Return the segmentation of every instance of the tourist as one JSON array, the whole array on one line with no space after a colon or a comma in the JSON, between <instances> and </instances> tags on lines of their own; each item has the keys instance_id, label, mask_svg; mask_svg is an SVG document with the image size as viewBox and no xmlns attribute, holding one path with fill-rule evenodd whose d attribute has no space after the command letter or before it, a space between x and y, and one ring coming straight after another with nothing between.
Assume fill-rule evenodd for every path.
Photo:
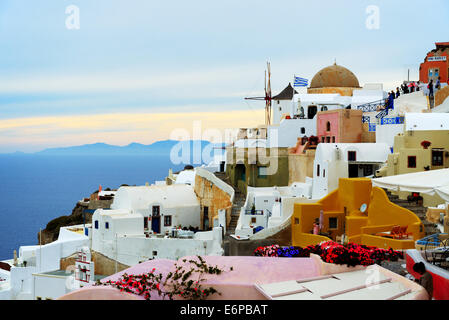
<instances>
[{"instance_id":1,"label":"tourist","mask_svg":"<svg viewBox=\"0 0 449 320\"><path fill-rule=\"evenodd\" d=\"M429 94L429 100L430 108L433 108L434 104L434 90L433 79L431 79L428 85L429 92L428 96Z\"/></svg>"},{"instance_id":2,"label":"tourist","mask_svg":"<svg viewBox=\"0 0 449 320\"><path fill-rule=\"evenodd\" d=\"M425 288L429 296L429 300L431 300L433 296L433 278L431 274L427 271L425 266L423 262L418 262L420 263L415 263L413 266L413 271L418 272L416 273L420 274L420 278L415 280L418 283Z\"/></svg>"},{"instance_id":3,"label":"tourist","mask_svg":"<svg viewBox=\"0 0 449 320\"><path fill-rule=\"evenodd\" d=\"M403 91L404 94L408 94L409 92L408 87L405 83L402 85Z\"/></svg>"},{"instance_id":4,"label":"tourist","mask_svg":"<svg viewBox=\"0 0 449 320\"><path fill-rule=\"evenodd\" d=\"M316 218L314 223L313 226L313 233L314 235L318 235L320 232L320 225L319 218Z\"/></svg>"},{"instance_id":5,"label":"tourist","mask_svg":"<svg viewBox=\"0 0 449 320\"><path fill-rule=\"evenodd\" d=\"M416 83L412 82L410 84L410 93L413 93L414 92L415 84Z\"/></svg>"},{"instance_id":6,"label":"tourist","mask_svg":"<svg viewBox=\"0 0 449 320\"><path fill-rule=\"evenodd\" d=\"M394 107L394 103L395 95L393 91L392 90L389 94L387 101L387 105L386 107L387 111L389 109L393 109Z\"/></svg>"},{"instance_id":7,"label":"tourist","mask_svg":"<svg viewBox=\"0 0 449 320\"><path fill-rule=\"evenodd\" d=\"M396 93L396 97L397 99L400 95L399 87L397 87Z\"/></svg>"},{"instance_id":8,"label":"tourist","mask_svg":"<svg viewBox=\"0 0 449 320\"><path fill-rule=\"evenodd\" d=\"M420 81L418 81L417 84L416 91L420 91Z\"/></svg>"},{"instance_id":9,"label":"tourist","mask_svg":"<svg viewBox=\"0 0 449 320\"><path fill-rule=\"evenodd\" d=\"M438 91L441 87L440 78L440 77L438 77L437 81L435 86Z\"/></svg>"}]
</instances>

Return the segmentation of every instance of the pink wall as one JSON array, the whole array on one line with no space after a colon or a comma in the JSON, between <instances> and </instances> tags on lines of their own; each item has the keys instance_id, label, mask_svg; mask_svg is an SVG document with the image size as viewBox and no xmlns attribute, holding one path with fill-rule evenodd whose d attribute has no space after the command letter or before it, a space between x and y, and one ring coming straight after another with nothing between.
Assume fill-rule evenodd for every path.
<instances>
[{"instance_id":1,"label":"pink wall","mask_svg":"<svg viewBox=\"0 0 449 320\"><path fill-rule=\"evenodd\" d=\"M320 142L322 142L322 136L326 136L325 137L329 136L331 137L331 141L329 142L333 142L332 140L332 136L336 137L335 138L335 142L339 142L340 141L339 132L339 113L337 112L332 112L330 113L318 113L317 116L317 135L319 139ZM331 126L330 127L330 131L327 131L327 122L330 122ZM325 142L327 142L326 139Z\"/></svg>"}]
</instances>

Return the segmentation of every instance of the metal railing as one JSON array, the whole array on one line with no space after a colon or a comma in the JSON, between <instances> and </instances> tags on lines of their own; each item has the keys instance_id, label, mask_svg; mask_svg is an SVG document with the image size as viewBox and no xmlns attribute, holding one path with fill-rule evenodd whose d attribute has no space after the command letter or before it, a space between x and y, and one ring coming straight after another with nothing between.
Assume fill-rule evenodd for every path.
<instances>
[{"instance_id":1,"label":"metal railing","mask_svg":"<svg viewBox=\"0 0 449 320\"><path fill-rule=\"evenodd\" d=\"M261 215L265 214L263 212L263 210L256 210L248 209L250 210L245 210L245 215Z\"/></svg>"},{"instance_id":2,"label":"metal railing","mask_svg":"<svg viewBox=\"0 0 449 320\"><path fill-rule=\"evenodd\" d=\"M386 100L388 99L381 99L383 100L378 100L373 102L367 103L357 106L358 111L359 110L361 110L364 112L374 112L378 111L379 108L385 108L386 106Z\"/></svg>"}]
</instances>

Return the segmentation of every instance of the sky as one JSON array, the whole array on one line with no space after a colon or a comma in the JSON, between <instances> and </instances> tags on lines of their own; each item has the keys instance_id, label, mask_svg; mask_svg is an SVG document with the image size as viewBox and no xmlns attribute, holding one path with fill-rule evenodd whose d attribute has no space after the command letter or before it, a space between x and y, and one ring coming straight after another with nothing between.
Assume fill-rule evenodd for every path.
<instances>
[{"instance_id":1,"label":"sky","mask_svg":"<svg viewBox=\"0 0 449 320\"><path fill-rule=\"evenodd\" d=\"M264 103L243 98L263 95L265 69L268 60L271 66L273 94L279 93L296 75L311 79L321 69L336 62L354 72L362 85L366 83L383 83L385 91L396 87L406 78L409 69L411 80L418 80L419 65L436 42L448 41L449 2L445 0L362 0L322 1L285 0L271 1L257 0L198 1L100 0L1 0L0 5L0 153L20 151L33 152L47 148L102 142L117 145L126 145L133 142L146 144L172 138L181 130L193 137L196 130L250 127L264 123ZM378 9L378 24L372 24L373 15L372 6Z\"/></svg>"}]
</instances>

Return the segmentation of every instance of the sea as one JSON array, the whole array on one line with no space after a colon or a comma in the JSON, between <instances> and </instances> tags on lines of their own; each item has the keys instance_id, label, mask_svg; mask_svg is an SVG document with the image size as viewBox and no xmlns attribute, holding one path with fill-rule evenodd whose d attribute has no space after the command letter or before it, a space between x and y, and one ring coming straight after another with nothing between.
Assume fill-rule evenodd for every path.
<instances>
[{"instance_id":1,"label":"sea","mask_svg":"<svg viewBox=\"0 0 449 320\"><path fill-rule=\"evenodd\" d=\"M78 201L89 196L101 186L104 190L108 188L114 189L119 188L122 184L133 185L140 185L151 184L158 180L164 180L170 168L175 172L183 169L186 164L172 164L169 155L116 155L112 156L98 155L79 155L75 156L61 155L19 154L5 154L0 156L0 260L12 259L14 250L19 251L19 246L38 245L38 234L40 229L45 229L48 222L57 217L70 214Z\"/></svg>"}]
</instances>

